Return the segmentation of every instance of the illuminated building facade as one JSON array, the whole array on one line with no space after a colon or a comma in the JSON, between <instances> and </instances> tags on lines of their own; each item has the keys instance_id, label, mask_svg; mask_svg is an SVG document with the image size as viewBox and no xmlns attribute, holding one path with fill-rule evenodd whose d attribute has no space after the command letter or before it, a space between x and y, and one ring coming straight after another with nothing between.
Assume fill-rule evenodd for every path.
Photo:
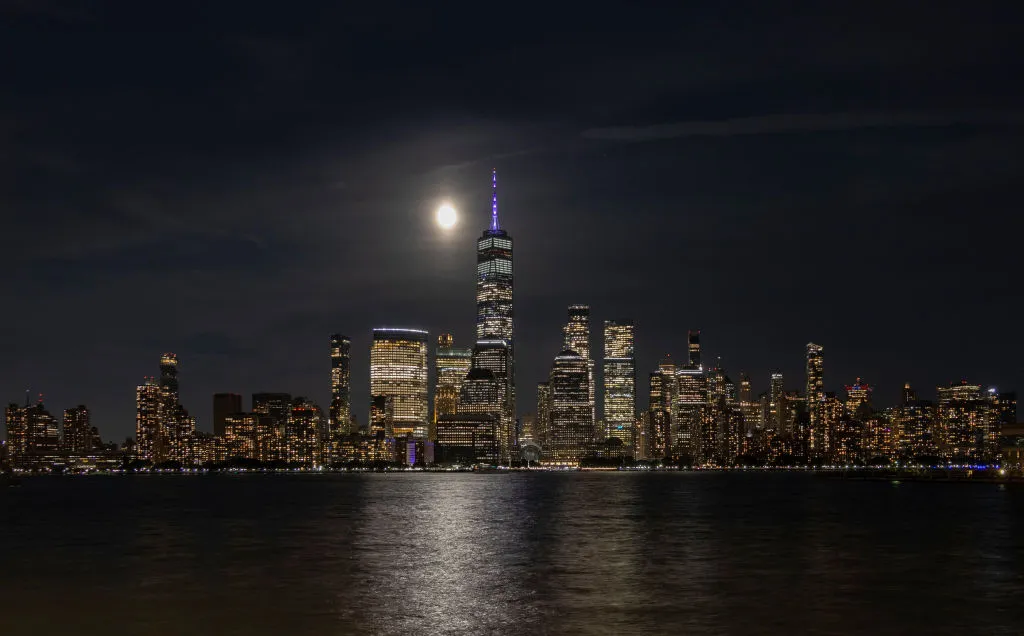
<instances>
[{"instance_id":1,"label":"illuminated building facade","mask_svg":"<svg viewBox=\"0 0 1024 636\"><path fill-rule=\"evenodd\" d=\"M847 398L845 406L847 413L855 417L863 404L870 408L873 388L858 377L854 383L845 387Z\"/></svg>"},{"instance_id":2,"label":"illuminated building facade","mask_svg":"<svg viewBox=\"0 0 1024 636\"><path fill-rule=\"evenodd\" d=\"M982 397L980 386L963 382L945 387L938 387L937 431L940 450L944 456L955 463L993 460L997 451L997 440L993 439L989 405Z\"/></svg>"},{"instance_id":3,"label":"illuminated building facade","mask_svg":"<svg viewBox=\"0 0 1024 636\"><path fill-rule=\"evenodd\" d=\"M784 431L782 424L781 410L780 406L785 390L783 374L778 372L773 372L770 376L770 387L768 397L768 406L765 419L766 420L765 427L773 429L780 432Z\"/></svg>"},{"instance_id":4,"label":"illuminated building facade","mask_svg":"<svg viewBox=\"0 0 1024 636\"><path fill-rule=\"evenodd\" d=\"M701 463L706 456L705 447L709 448L715 444L709 439L701 439L710 436L709 409L710 398L708 388L708 378L702 368L688 364L675 369L676 384L673 401L672 430L672 449L675 456L689 456L693 461Z\"/></svg>"},{"instance_id":5,"label":"illuminated building facade","mask_svg":"<svg viewBox=\"0 0 1024 636\"><path fill-rule=\"evenodd\" d=\"M938 450L935 438L935 407L931 401L918 400L916 393L908 383L904 386L902 404L896 409L893 421L898 441L898 451L900 455L909 458L914 458L934 456Z\"/></svg>"},{"instance_id":6,"label":"illuminated building facade","mask_svg":"<svg viewBox=\"0 0 1024 636\"><path fill-rule=\"evenodd\" d=\"M606 428L604 436L619 439L624 445L632 447L636 414L636 370L635 347L635 327L632 321L625 320L609 321L604 322L603 399L603 415Z\"/></svg>"},{"instance_id":7,"label":"illuminated building facade","mask_svg":"<svg viewBox=\"0 0 1024 636\"><path fill-rule=\"evenodd\" d=\"M463 414L488 414L493 416L499 424L505 396L504 386L500 383L491 370L482 368L472 368L462 382L458 413Z\"/></svg>"},{"instance_id":8,"label":"illuminated building facade","mask_svg":"<svg viewBox=\"0 0 1024 636\"><path fill-rule=\"evenodd\" d=\"M136 436L135 451L137 459L145 461L156 461L158 450L162 445L161 406L161 388L155 378L150 377L145 379L143 384L136 387Z\"/></svg>"},{"instance_id":9,"label":"illuminated building facade","mask_svg":"<svg viewBox=\"0 0 1024 636\"><path fill-rule=\"evenodd\" d=\"M393 424L394 408L394 399L390 396L372 396L370 405L369 426L369 433L372 435L382 434L388 438L394 438Z\"/></svg>"},{"instance_id":10,"label":"illuminated building facade","mask_svg":"<svg viewBox=\"0 0 1024 636\"><path fill-rule=\"evenodd\" d=\"M60 458L60 441L57 421L45 407L41 395L35 404L18 405L13 403L8 406L5 412L9 460L13 467L27 470L46 469Z\"/></svg>"},{"instance_id":11,"label":"illuminated building facade","mask_svg":"<svg viewBox=\"0 0 1024 636\"><path fill-rule=\"evenodd\" d=\"M411 434L417 438L426 438L428 433L427 332L422 330L395 328L374 328L370 354L370 384L371 400L378 398L391 398L391 433L396 439Z\"/></svg>"},{"instance_id":12,"label":"illuminated building facade","mask_svg":"<svg viewBox=\"0 0 1024 636\"><path fill-rule=\"evenodd\" d=\"M588 453L594 439L594 425L590 404L589 375L587 360L574 351L564 349L554 360L550 375L551 402L549 442L546 452L545 460L555 463L576 464Z\"/></svg>"},{"instance_id":13,"label":"illuminated building facade","mask_svg":"<svg viewBox=\"0 0 1024 636\"><path fill-rule=\"evenodd\" d=\"M822 403L824 399L823 368L823 347L813 343L808 343L806 350L806 392L807 408L809 419L808 451L811 457L821 457L826 453L828 444L827 433L822 423Z\"/></svg>"},{"instance_id":14,"label":"illuminated building facade","mask_svg":"<svg viewBox=\"0 0 1024 636\"><path fill-rule=\"evenodd\" d=\"M341 334L332 334L330 338L331 372L331 398L329 418L329 426L326 431L328 438L338 435L347 435L354 432L352 426L350 394L350 378L351 342L349 338Z\"/></svg>"},{"instance_id":15,"label":"illuminated building facade","mask_svg":"<svg viewBox=\"0 0 1024 636\"><path fill-rule=\"evenodd\" d=\"M747 433L763 426L762 417L762 411L760 403L752 398L752 385L750 377L746 373L741 373L741 377L739 393L739 408L742 414L743 420L743 433Z\"/></svg>"},{"instance_id":16,"label":"illuminated building facade","mask_svg":"<svg viewBox=\"0 0 1024 636\"><path fill-rule=\"evenodd\" d=\"M73 455L85 455L93 451L94 441L94 430L92 426L89 409L84 404L65 410L63 414L63 445L66 452Z\"/></svg>"},{"instance_id":17,"label":"illuminated building facade","mask_svg":"<svg viewBox=\"0 0 1024 636\"><path fill-rule=\"evenodd\" d=\"M452 464L479 464L494 465L500 462L499 424L498 419L491 413L459 413L440 415L437 424L437 441L435 450L438 462Z\"/></svg>"},{"instance_id":18,"label":"illuminated building facade","mask_svg":"<svg viewBox=\"0 0 1024 636\"><path fill-rule=\"evenodd\" d=\"M646 435L646 457L655 460L671 458L673 454L674 405L678 382L676 377L675 365L667 359L660 364L658 371L649 374L649 404Z\"/></svg>"},{"instance_id":19,"label":"illuminated building facade","mask_svg":"<svg viewBox=\"0 0 1024 636\"><path fill-rule=\"evenodd\" d=\"M467 348L460 348L454 347L453 338L451 334L446 333L439 336L435 358L436 378L434 397L434 420L443 415L451 415L456 414L463 380L472 366L472 351Z\"/></svg>"},{"instance_id":20,"label":"illuminated building facade","mask_svg":"<svg viewBox=\"0 0 1024 636\"><path fill-rule=\"evenodd\" d=\"M537 386L537 416L534 434L534 442L543 449L547 446L550 440L551 418L551 385L549 381L539 382Z\"/></svg>"},{"instance_id":21,"label":"illuminated building facade","mask_svg":"<svg viewBox=\"0 0 1024 636\"><path fill-rule=\"evenodd\" d=\"M688 366L693 369L698 369L702 367L700 336L700 330L690 330L688 333Z\"/></svg>"},{"instance_id":22,"label":"illuminated building facade","mask_svg":"<svg viewBox=\"0 0 1024 636\"><path fill-rule=\"evenodd\" d=\"M226 419L229 415L243 411L242 398L241 394L229 393L218 393L213 395L213 431L215 436L220 437L224 437L226 429Z\"/></svg>"},{"instance_id":23,"label":"illuminated building facade","mask_svg":"<svg viewBox=\"0 0 1024 636\"><path fill-rule=\"evenodd\" d=\"M515 355L513 319L513 238L499 225L496 171L492 171L491 223L477 241L476 336L478 343L489 340L501 340L506 343L508 355L508 368L504 375L507 379L509 396L509 412L507 418L513 423L510 428L514 429L515 415ZM501 434L506 438L511 434L511 443L514 447L514 430ZM508 451L509 441L504 443Z\"/></svg>"},{"instance_id":24,"label":"illuminated building facade","mask_svg":"<svg viewBox=\"0 0 1024 636\"><path fill-rule=\"evenodd\" d=\"M596 420L595 388L594 377L594 362L591 355L590 342L590 308L586 305L571 305L568 309L568 322L563 328L564 349L574 351L580 355L587 363L588 369L588 380L590 393L589 400L592 412L592 420Z\"/></svg>"},{"instance_id":25,"label":"illuminated building facade","mask_svg":"<svg viewBox=\"0 0 1024 636\"><path fill-rule=\"evenodd\" d=\"M471 373L466 376L466 383L472 376L472 370L490 370L498 392L495 413L498 418L501 461L504 465L509 463L515 454L516 438L513 396L511 379L512 367L511 352L505 339L479 339L473 349ZM461 395L466 395L464 390Z\"/></svg>"},{"instance_id":26,"label":"illuminated building facade","mask_svg":"<svg viewBox=\"0 0 1024 636\"><path fill-rule=\"evenodd\" d=\"M292 414L292 397L289 393L271 392L262 392L252 394L252 412L265 417L257 418L259 459L263 461L287 460L286 434L291 424Z\"/></svg>"},{"instance_id":27,"label":"illuminated building facade","mask_svg":"<svg viewBox=\"0 0 1024 636\"><path fill-rule=\"evenodd\" d=\"M534 413L525 413L520 418L519 438L520 446L533 443L536 429L537 417Z\"/></svg>"},{"instance_id":28,"label":"illuminated building facade","mask_svg":"<svg viewBox=\"0 0 1024 636\"><path fill-rule=\"evenodd\" d=\"M311 467L320 465L324 460L323 455L322 434L327 430L323 413L320 407L314 402L302 397L296 397L292 402L290 412L285 431L285 459L289 462Z\"/></svg>"}]
</instances>

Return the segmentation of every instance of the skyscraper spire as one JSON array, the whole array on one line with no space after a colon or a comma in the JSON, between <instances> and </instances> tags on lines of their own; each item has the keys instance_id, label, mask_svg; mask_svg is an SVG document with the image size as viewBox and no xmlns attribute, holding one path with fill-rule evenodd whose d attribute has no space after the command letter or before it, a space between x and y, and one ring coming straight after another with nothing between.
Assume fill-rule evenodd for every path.
<instances>
[{"instance_id":1,"label":"skyscraper spire","mask_svg":"<svg viewBox=\"0 0 1024 636\"><path fill-rule=\"evenodd\" d=\"M490 229L497 232L500 228L498 221L497 185L496 169L492 169L492 217Z\"/></svg>"}]
</instances>

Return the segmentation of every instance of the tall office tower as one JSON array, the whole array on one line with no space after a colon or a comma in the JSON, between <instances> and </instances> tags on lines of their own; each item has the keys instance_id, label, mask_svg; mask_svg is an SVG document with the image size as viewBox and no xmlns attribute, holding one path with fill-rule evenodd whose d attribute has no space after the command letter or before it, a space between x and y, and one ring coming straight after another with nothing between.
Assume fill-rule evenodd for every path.
<instances>
[{"instance_id":1,"label":"tall office tower","mask_svg":"<svg viewBox=\"0 0 1024 636\"><path fill-rule=\"evenodd\" d=\"M158 417L160 421L160 436L154 447L153 462L172 460L187 464L193 462L191 455L195 433L195 419L189 416L188 411L180 404L178 372L178 359L175 353L164 353L160 358L159 400Z\"/></svg>"},{"instance_id":2,"label":"tall office tower","mask_svg":"<svg viewBox=\"0 0 1024 636\"><path fill-rule=\"evenodd\" d=\"M157 461L158 449L162 447L163 433L161 423L161 388L155 378L147 377L142 385L137 386L136 393L136 434L135 451L137 459L145 461Z\"/></svg>"},{"instance_id":3,"label":"tall office tower","mask_svg":"<svg viewBox=\"0 0 1024 636\"><path fill-rule=\"evenodd\" d=\"M509 369L507 373L510 394L511 420L515 422L515 354L513 320L513 241L511 236L499 226L496 171L492 171L491 223L477 241L477 282L476 291L477 311L476 340L502 339L507 343L509 358Z\"/></svg>"},{"instance_id":4,"label":"tall office tower","mask_svg":"<svg viewBox=\"0 0 1024 636\"><path fill-rule=\"evenodd\" d=\"M902 404L905 405L910 404L917 401L917 395L916 391L912 389L910 383L905 383L902 393Z\"/></svg>"},{"instance_id":5,"label":"tall office tower","mask_svg":"<svg viewBox=\"0 0 1024 636\"><path fill-rule=\"evenodd\" d=\"M651 412L649 409L640 413L636 420L634 428L634 439L633 443L634 455L634 459L639 460L646 460L650 459L650 454L648 442L651 428Z\"/></svg>"},{"instance_id":6,"label":"tall office tower","mask_svg":"<svg viewBox=\"0 0 1024 636\"><path fill-rule=\"evenodd\" d=\"M86 455L93 451L93 436L89 410L84 404L65 410L63 416L63 438L65 451L72 455Z\"/></svg>"},{"instance_id":7,"label":"tall office tower","mask_svg":"<svg viewBox=\"0 0 1024 636\"><path fill-rule=\"evenodd\" d=\"M370 386L371 398L391 398L391 424L393 436L399 438L411 434L417 438L426 438L428 434L428 401L427 366L428 362L427 345L428 333L422 330L395 328L378 328L373 330L373 335L370 354Z\"/></svg>"},{"instance_id":8,"label":"tall office tower","mask_svg":"<svg viewBox=\"0 0 1024 636\"><path fill-rule=\"evenodd\" d=\"M472 366L472 351L468 348L458 348L453 346L453 336L446 332L438 337L438 344L435 357L436 381L434 396L434 423L441 415L452 415L456 413L463 380Z\"/></svg>"},{"instance_id":9,"label":"tall office tower","mask_svg":"<svg viewBox=\"0 0 1024 636\"><path fill-rule=\"evenodd\" d=\"M620 439L625 446L633 446L634 427L636 416L636 373L635 350L635 327L631 320L609 320L604 322L604 346L603 379L604 384L603 413L606 428L605 437Z\"/></svg>"},{"instance_id":10,"label":"tall office tower","mask_svg":"<svg viewBox=\"0 0 1024 636\"><path fill-rule=\"evenodd\" d=\"M323 424L324 420L322 409L314 402L302 397L296 397L292 402L290 410L290 416L286 424L285 440L286 460L291 463L295 463L310 467L319 465L323 462L321 435L326 428Z\"/></svg>"},{"instance_id":11,"label":"tall office tower","mask_svg":"<svg viewBox=\"0 0 1024 636\"><path fill-rule=\"evenodd\" d=\"M824 399L823 370L823 347L813 343L808 343L806 350L806 396L809 421L808 453L812 457L820 457L827 453L828 444L827 433L822 425L822 417L821 406Z\"/></svg>"},{"instance_id":12,"label":"tall office tower","mask_svg":"<svg viewBox=\"0 0 1024 636\"><path fill-rule=\"evenodd\" d=\"M535 436L537 418L534 413L525 413L520 418L519 437L520 447L527 444L533 444Z\"/></svg>"},{"instance_id":13,"label":"tall office tower","mask_svg":"<svg viewBox=\"0 0 1024 636\"><path fill-rule=\"evenodd\" d=\"M326 431L329 438L339 435L347 435L353 432L352 427L350 400L350 354L351 342L349 338L340 334L331 334L330 339L331 363L331 398L329 424Z\"/></svg>"},{"instance_id":14,"label":"tall office tower","mask_svg":"<svg viewBox=\"0 0 1024 636\"><path fill-rule=\"evenodd\" d=\"M708 426L710 398L708 377L701 368L693 368L690 364L675 369L676 383L673 416L673 451L676 456L689 455L695 462L703 463L706 453L701 452L701 439Z\"/></svg>"},{"instance_id":15,"label":"tall office tower","mask_svg":"<svg viewBox=\"0 0 1024 636\"><path fill-rule=\"evenodd\" d=\"M773 372L770 377L770 385L767 417L766 428L773 428L780 432L783 430L782 425L782 417L780 408L780 404L785 392L783 373Z\"/></svg>"},{"instance_id":16,"label":"tall office tower","mask_svg":"<svg viewBox=\"0 0 1024 636\"><path fill-rule=\"evenodd\" d=\"M229 415L243 411L242 402L242 395L233 393L217 393L213 395L213 432L215 436L223 438L226 431L226 420Z\"/></svg>"},{"instance_id":17,"label":"tall office tower","mask_svg":"<svg viewBox=\"0 0 1024 636\"><path fill-rule=\"evenodd\" d=\"M847 412L852 416L856 417L862 405L871 406L871 395L873 388L858 377L852 385L846 385L845 388L847 394L847 398L845 406Z\"/></svg>"},{"instance_id":18,"label":"tall office tower","mask_svg":"<svg viewBox=\"0 0 1024 636\"><path fill-rule=\"evenodd\" d=\"M986 426L989 406L982 396L980 386L963 381L958 384L951 384L947 387L938 387L937 429L940 452L948 459L957 463L983 460L985 452Z\"/></svg>"},{"instance_id":19,"label":"tall office tower","mask_svg":"<svg viewBox=\"0 0 1024 636\"><path fill-rule=\"evenodd\" d=\"M698 369L702 367L700 338L700 330L690 330L688 333L688 366L695 369Z\"/></svg>"},{"instance_id":20,"label":"tall office tower","mask_svg":"<svg viewBox=\"0 0 1024 636\"><path fill-rule=\"evenodd\" d=\"M743 417L743 433L747 433L762 426L761 419L761 408L759 402L755 401L752 396L752 386L750 378L746 373L741 373L741 378L739 394L739 407Z\"/></svg>"},{"instance_id":21,"label":"tall office tower","mask_svg":"<svg viewBox=\"0 0 1024 636\"><path fill-rule=\"evenodd\" d=\"M516 432L511 378L512 366L511 352L505 339L479 339L473 349L471 361L473 369L485 369L491 371L499 390L496 415L499 423L499 435L501 463L508 464L515 455ZM471 377L467 374L465 382Z\"/></svg>"},{"instance_id":22,"label":"tall office tower","mask_svg":"<svg viewBox=\"0 0 1024 636\"><path fill-rule=\"evenodd\" d=\"M590 450L594 437L594 424L589 399L589 380L587 360L573 350L563 350L554 360L550 375L551 399L551 425L547 458L558 463L577 464Z\"/></svg>"},{"instance_id":23,"label":"tall office tower","mask_svg":"<svg viewBox=\"0 0 1024 636\"><path fill-rule=\"evenodd\" d=\"M649 412L647 436L647 457L651 459L670 459L674 453L688 452L688 448L682 451L673 448L674 437L678 386L675 365L667 358L661 362L657 371L649 375ZM688 430L684 443L689 444Z\"/></svg>"},{"instance_id":24,"label":"tall office tower","mask_svg":"<svg viewBox=\"0 0 1024 636\"><path fill-rule=\"evenodd\" d=\"M570 305L568 309L568 323L563 327L564 349L574 351L587 361L588 369L588 379L590 390L589 400L592 412L592 419L596 422L595 388L594 377L594 363L590 349L590 310L588 305Z\"/></svg>"},{"instance_id":25,"label":"tall office tower","mask_svg":"<svg viewBox=\"0 0 1024 636\"><path fill-rule=\"evenodd\" d=\"M462 383L458 409L458 414L489 414L494 416L495 420L499 422L505 398L505 388L492 371L484 368L473 368L467 374Z\"/></svg>"},{"instance_id":26,"label":"tall office tower","mask_svg":"<svg viewBox=\"0 0 1024 636\"><path fill-rule=\"evenodd\" d=\"M377 436L382 434L386 438L394 438L393 422L394 412L394 400L392 396L382 396L371 396L369 423L369 432L371 436Z\"/></svg>"},{"instance_id":27,"label":"tall office tower","mask_svg":"<svg viewBox=\"0 0 1024 636\"><path fill-rule=\"evenodd\" d=\"M550 438L551 418L551 386L549 381L539 382L537 386L537 418L536 427L534 433L534 441L538 446L545 448L549 442Z\"/></svg>"}]
</instances>

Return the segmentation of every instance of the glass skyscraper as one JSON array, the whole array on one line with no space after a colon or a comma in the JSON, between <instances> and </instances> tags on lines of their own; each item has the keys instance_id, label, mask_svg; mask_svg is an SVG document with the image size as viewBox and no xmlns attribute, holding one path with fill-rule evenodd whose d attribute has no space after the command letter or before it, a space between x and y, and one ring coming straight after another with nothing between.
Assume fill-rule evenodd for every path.
<instances>
[{"instance_id":1,"label":"glass skyscraper","mask_svg":"<svg viewBox=\"0 0 1024 636\"><path fill-rule=\"evenodd\" d=\"M827 430L823 424L822 404L824 400L823 371L823 347L813 343L808 343L806 349L806 396L809 419L809 452L812 457L819 457L828 452Z\"/></svg>"},{"instance_id":2,"label":"glass skyscraper","mask_svg":"<svg viewBox=\"0 0 1024 636\"><path fill-rule=\"evenodd\" d=\"M632 321L623 320L615 321L608 320L604 324L604 343L603 380L604 384L603 413L606 430L603 435L621 440L625 446L633 445L636 400L635 328Z\"/></svg>"},{"instance_id":3,"label":"glass skyscraper","mask_svg":"<svg viewBox=\"0 0 1024 636\"><path fill-rule=\"evenodd\" d=\"M594 439L594 426L589 399L588 362L576 352L569 350L564 350L554 360L550 376L551 401L549 442L546 454L549 460L557 463L576 464L588 453Z\"/></svg>"},{"instance_id":4,"label":"glass skyscraper","mask_svg":"<svg viewBox=\"0 0 1024 636\"><path fill-rule=\"evenodd\" d=\"M594 364L590 349L590 309L588 305L571 305L568 309L568 321L563 329L564 341L564 349L574 351L586 360L588 369L589 402L592 413L592 419L596 419L595 400Z\"/></svg>"},{"instance_id":5,"label":"glass skyscraper","mask_svg":"<svg viewBox=\"0 0 1024 636\"><path fill-rule=\"evenodd\" d=\"M425 438L428 433L427 332L422 330L398 328L378 328L373 330L370 358L370 382L371 402L379 398L386 401L390 397L391 426L395 437L402 437L411 433L414 437Z\"/></svg>"},{"instance_id":6,"label":"glass skyscraper","mask_svg":"<svg viewBox=\"0 0 1024 636\"><path fill-rule=\"evenodd\" d=\"M349 338L340 334L333 334L330 339L331 357L331 383L330 426L329 435L345 435L351 433L350 387L350 352L351 342Z\"/></svg>"},{"instance_id":7,"label":"glass skyscraper","mask_svg":"<svg viewBox=\"0 0 1024 636\"><path fill-rule=\"evenodd\" d=\"M476 329L477 345L474 349L473 368L486 368L492 371L499 382L503 384L507 398L501 416L502 462L511 460L515 442L515 378L513 314L513 242L511 236L499 226L498 213L496 171L492 171L491 223L477 241L477 316ZM485 355L487 360L477 360L478 355Z\"/></svg>"},{"instance_id":8,"label":"glass skyscraper","mask_svg":"<svg viewBox=\"0 0 1024 636\"><path fill-rule=\"evenodd\" d=\"M453 346L453 338L451 334L446 333L439 336L435 359L436 379L434 398L434 423L440 417L446 415L453 415L457 413L462 384L472 365L472 350Z\"/></svg>"}]
</instances>

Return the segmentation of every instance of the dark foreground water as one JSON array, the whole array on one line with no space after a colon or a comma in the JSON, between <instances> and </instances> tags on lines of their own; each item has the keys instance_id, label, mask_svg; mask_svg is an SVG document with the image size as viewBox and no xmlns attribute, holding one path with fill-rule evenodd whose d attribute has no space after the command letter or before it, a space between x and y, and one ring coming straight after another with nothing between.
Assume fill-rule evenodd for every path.
<instances>
[{"instance_id":1,"label":"dark foreground water","mask_svg":"<svg viewBox=\"0 0 1024 636\"><path fill-rule=\"evenodd\" d=\"M547 474L398 474L309 476L188 476L37 478L0 491L0 633L5 634L536 634L589 633L758 634L1024 634L1024 489L991 485L827 481L797 474Z\"/></svg>"}]
</instances>

